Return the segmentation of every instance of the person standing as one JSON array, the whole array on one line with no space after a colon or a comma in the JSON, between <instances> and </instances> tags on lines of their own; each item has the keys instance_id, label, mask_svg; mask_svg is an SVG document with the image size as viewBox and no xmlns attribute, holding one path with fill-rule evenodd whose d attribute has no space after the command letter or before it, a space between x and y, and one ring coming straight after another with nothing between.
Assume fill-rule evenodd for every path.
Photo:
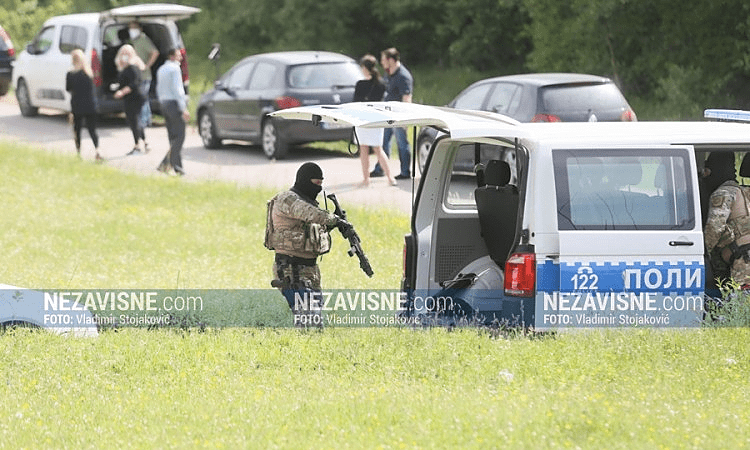
<instances>
[{"instance_id":1,"label":"person standing","mask_svg":"<svg viewBox=\"0 0 750 450\"><path fill-rule=\"evenodd\" d=\"M127 154L129 155L137 153L141 151L139 144L143 140L144 151L148 153L148 145L146 144L145 133L139 119L139 115L145 99L139 86L141 73L144 64L135 52L134 48L130 45L126 44L119 49L116 58L116 64L119 71L120 71L118 79L119 87L113 96L117 99L123 99L126 119L133 135L135 143L134 148Z\"/></svg>"},{"instance_id":2,"label":"person standing","mask_svg":"<svg viewBox=\"0 0 750 450\"><path fill-rule=\"evenodd\" d=\"M396 185L396 180L392 177L387 157L382 147L384 132L382 128L375 129L355 127L355 132L358 140L363 179L362 186L368 186L370 178L369 163L369 156L371 148L375 155L390 184ZM377 69L377 59L372 55L366 54L358 62L365 78L356 83L353 102L381 101L385 91L385 87L381 80L380 74Z\"/></svg>"},{"instance_id":3,"label":"person standing","mask_svg":"<svg viewBox=\"0 0 750 450\"><path fill-rule=\"evenodd\" d=\"M165 172L171 167L178 175L184 175L181 157L181 152L185 139L186 122L191 118L187 106L187 100L182 81L180 63L182 57L179 49L173 48L168 51L168 60L157 70L156 85L156 92L161 107L161 111L165 119L170 147L169 151L159 166L157 170Z\"/></svg>"},{"instance_id":4,"label":"person standing","mask_svg":"<svg viewBox=\"0 0 750 450\"><path fill-rule=\"evenodd\" d=\"M704 229L704 237L707 255L709 254L714 275L725 279L730 278L744 290L750 289L750 193L746 187L741 187L736 180L734 152L712 152L706 160L703 180L711 192L707 217Z\"/></svg>"},{"instance_id":5,"label":"person standing","mask_svg":"<svg viewBox=\"0 0 750 450\"><path fill-rule=\"evenodd\" d=\"M400 54L396 48L389 48L381 52L381 63L386 73L385 81L386 89L384 101L391 101L412 102L413 82L413 77L400 60ZM411 154L405 128L386 128L384 132L383 149L386 155L390 156L391 137L395 134L399 153L400 167L400 174L394 178L399 179L410 179L410 172ZM375 168L370 174L371 177L379 177L385 175L379 164Z\"/></svg>"},{"instance_id":6,"label":"person standing","mask_svg":"<svg viewBox=\"0 0 750 450\"><path fill-rule=\"evenodd\" d=\"M129 32L130 42L139 58L144 62L145 67L142 68L141 77L140 88L145 97L145 101L142 106L140 114L141 128L145 128L151 125L150 90L152 79L152 68L158 59L159 51L148 36L143 32L142 25L137 21L132 21L129 25L128 34Z\"/></svg>"},{"instance_id":7,"label":"person standing","mask_svg":"<svg viewBox=\"0 0 750 450\"><path fill-rule=\"evenodd\" d=\"M95 147L95 157L98 162L102 160L98 150L99 142L97 131L97 106L92 77L92 70L82 50L76 49L71 52L72 68L66 75L66 90L71 93L71 109L73 120L74 137L77 154L81 156L81 133L84 123Z\"/></svg>"},{"instance_id":8,"label":"person standing","mask_svg":"<svg viewBox=\"0 0 750 450\"><path fill-rule=\"evenodd\" d=\"M314 162L306 162L298 169L293 187L276 195L268 202L264 247L275 251L272 286L280 289L294 315L295 325L305 325L302 316L311 314L310 304L304 305L295 301L295 294L302 299L321 293L321 276L317 261L317 257L329 251L331 240L329 231L339 223L339 219L333 214L319 207L316 198L322 189L323 177L322 169Z\"/></svg>"}]
</instances>

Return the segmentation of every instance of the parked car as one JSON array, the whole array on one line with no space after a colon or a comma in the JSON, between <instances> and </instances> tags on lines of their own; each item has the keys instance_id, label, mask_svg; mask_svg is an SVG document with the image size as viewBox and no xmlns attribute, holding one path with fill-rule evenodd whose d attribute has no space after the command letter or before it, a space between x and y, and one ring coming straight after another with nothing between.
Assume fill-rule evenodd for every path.
<instances>
[{"instance_id":1,"label":"parked car","mask_svg":"<svg viewBox=\"0 0 750 450\"><path fill-rule=\"evenodd\" d=\"M13 62L15 58L15 52L13 44L7 32L0 25L0 96L5 95L8 91L12 80Z\"/></svg>"},{"instance_id":2,"label":"parked car","mask_svg":"<svg viewBox=\"0 0 750 450\"><path fill-rule=\"evenodd\" d=\"M259 54L247 57L236 64L215 83L215 88L202 96L198 105L197 114L199 130L204 146L210 149L220 147L225 139L242 140L261 145L267 158L285 158L290 145L315 141L332 141L350 139L351 128L323 128L312 125L309 121L280 120L269 118L268 113L296 106L345 103L352 102L355 84L363 76L355 59L337 53L314 51L293 51Z\"/></svg>"},{"instance_id":3,"label":"parked car","mask_svg":"<svg viewBox=\"0 0 750 450\"><path fill-rule=\"evenodd\" d=\"M536 74L524 74L496 77L475 82L458 94L447 106L458 109L488 111L502 114L522 122L571 122L594 121L637 121L636 114L613 81L604 77L583 74L565 73L540 73ZM423 126L417 138L418 162L422 170L430 149L438 134L438 129Z\"/></svg>"},{"instance_id":4,"label":"parked car","mask_svg":"<svg viewBox=\"0 0 750 450\"><path fill-rule=\"evenodd\" d=\"M117 72L114 60L116 53L124 43L118 36L118 31L128 27L130 21L137 20L142 24L143 31L153 42L161 54L152 68L153 75L166 58L169 48L180 48L183 54L183 81L187 88L189 81L184 45L175 21L189 17L201 10L191 7L167 4L149 4L120 7L103 12L66 15L49 18L34 38L19 55L15 64L13 76L16 93L22 116L35 116L40 106L70 112L70 95L65 88L66 74L71 66L71 51L77 48L82 49L91 61L97 94L99 112L103 114L123 111L122 101L113 98L113 94L117 89ZM155 86L152 82L152 100Z\"/></svg>"}]
</instances>

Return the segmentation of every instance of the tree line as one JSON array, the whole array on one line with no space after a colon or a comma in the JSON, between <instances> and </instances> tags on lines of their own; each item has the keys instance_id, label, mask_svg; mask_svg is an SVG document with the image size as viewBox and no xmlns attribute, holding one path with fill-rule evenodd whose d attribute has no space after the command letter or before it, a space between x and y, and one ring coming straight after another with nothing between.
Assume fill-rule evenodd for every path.
<instances>
[{"instance_id":1,"label":"tree line","mask_svg":"<svg viewBox=\"0 0 750 450\"><path fill-rule=\"evenodd\" d=\"M555 71L592 73L613 78L629 98L660 105L675 118L696 117L704 107L750 108L750 4L745 0L704 0L690 3L676 0L400 0L184 0L179 3L199 7L202 12L180 24L188 52L207 55L213 42L221 43L224 60L232 61L256 52L292 49L315 49L341 52L355 57L397 46L408 65L439 69L465 67L490 75ZM19 51L46 18L57 14L97 11L140 2L125 0L3 0L0 23L9 31Z\"/></svg>"}]
</instances>

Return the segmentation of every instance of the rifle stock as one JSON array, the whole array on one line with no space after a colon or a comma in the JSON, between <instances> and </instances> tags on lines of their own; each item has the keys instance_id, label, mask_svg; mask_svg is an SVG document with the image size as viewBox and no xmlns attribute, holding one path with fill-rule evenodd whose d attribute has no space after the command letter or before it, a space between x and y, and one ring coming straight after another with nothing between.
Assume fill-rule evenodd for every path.
<instances>
[{"instance_id":1,"label":"rifle stock","mask_svg":"<svg viewBox=\"0 0 750 450\"><path fill-rule=\"evenodd\" d=\"M374 273L369 261L362 248L361 244L361 240L358 234L355 230L353 226L349 224L346 228L339 227L339 230L344 238L349 241L350 247L347 253L350 257L355 255L359 258L360 267L368 277L372 277ZM340 206L335 194L328 194L327 197L331 200L334 205L334 214L342 220L346 222L346 213Z\"/></svg>"}]
</instances>

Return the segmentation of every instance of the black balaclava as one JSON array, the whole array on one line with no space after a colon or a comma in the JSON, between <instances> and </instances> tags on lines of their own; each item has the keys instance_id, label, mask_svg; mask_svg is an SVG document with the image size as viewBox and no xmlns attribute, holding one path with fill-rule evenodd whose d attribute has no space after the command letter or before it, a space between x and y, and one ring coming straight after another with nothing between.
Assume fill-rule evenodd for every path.
<instances>
[{"instance_id":1,"label":"black balaclava","mask_svg":"<svg viewBox=\"0 0 750 450\"><path fill-rule=\"evenodd\" d=\"M707 159L705 165L706 168L710 169L710 174L704 178L706 186L709 190L709 194L712 192L722 184L727 181L736 179L735 168L735 158L733 152L712 152Z\"/></svg>"},{"instance_id":2,"label":"black balaclava","mask_svg":"<svg viewBox=\"0 0 750 450\"><path fill-rule=\"evenodd\" d=\"M295 183L292 190L303 197L312 204L317 204L316 197L322 189L322 186L312 183L311 179L323 179L323 173L320 167L316 164L312 162L306 162L297 171Z\"/></svg>"}]
</instances>

